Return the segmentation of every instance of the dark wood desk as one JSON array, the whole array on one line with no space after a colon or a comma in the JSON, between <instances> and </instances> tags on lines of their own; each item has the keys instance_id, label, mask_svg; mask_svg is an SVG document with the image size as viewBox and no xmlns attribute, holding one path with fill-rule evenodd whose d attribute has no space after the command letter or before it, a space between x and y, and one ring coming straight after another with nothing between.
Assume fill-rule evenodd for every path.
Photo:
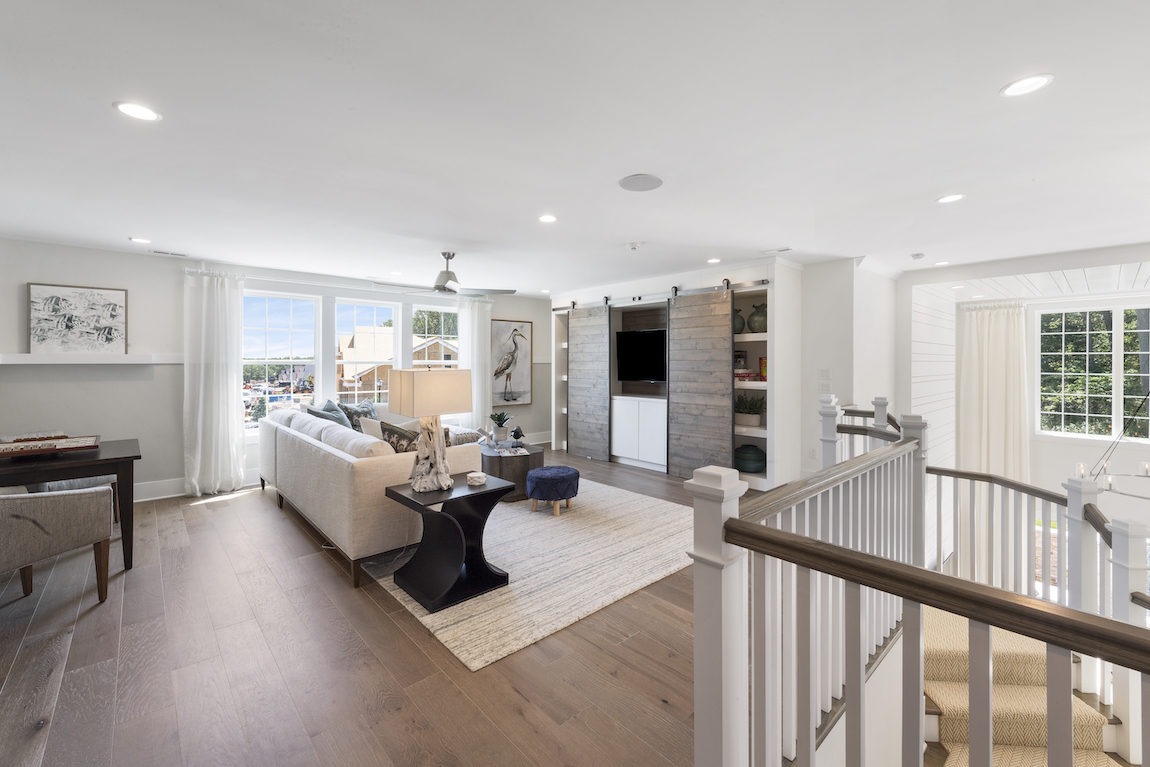
<instances>
[{"instance_id":1,"label":"dark wood desk","mask_svg":"<svg viewBox=\"0 0 1150 767\"><path fill-rule=\"evenodd\" d=\"M134 462L142 457L137 439L103 441L97 449L24 457L0 458L0 487L113 474L117 476L117 484L124 564L125 569L132 569L134 513L134 491L133 486Z\"/></svg>"},{"instance_id":2,"label":"dark wood desk","mask_svg":"<svg viewBox=\"0 0 1150 767\"><path fill-rule=\"evenodd\" d=\"M395 583L431 613L509 584L509 574L485 561L483 539L486 522L492 510L501 498L515 489L515 483L489 476L485 485L468 486L465 473L451 475L456 484L447 491L414 492L410 484L388 486L385 495L420 513L423 519L423 538L411 559L394 574ZM442 503L439 511L429 507Z\"/></svg>"}]
</instances>

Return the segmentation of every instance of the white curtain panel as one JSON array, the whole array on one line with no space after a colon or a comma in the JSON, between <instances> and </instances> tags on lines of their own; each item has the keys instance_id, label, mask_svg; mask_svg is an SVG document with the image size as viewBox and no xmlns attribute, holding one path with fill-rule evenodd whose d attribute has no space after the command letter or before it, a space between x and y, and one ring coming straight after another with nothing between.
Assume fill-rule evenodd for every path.
<instances>
[{"instance_id":1,"label":"white curtain panel","mask_svg":"<svg viewBox=\"0 0 1150 767\"><path fill-rule=\"evenodd\" d=\"M472 370L472 412L462 418L464 427L479 430L490 425L488 418L491 412L492 382L492 370L490 333L492 301L484 298L460 297L459 302L460 368Z\"/></svg>"},{"instance_id":2,"label":"white curtain panel","mask_svg":"<svg viewBox=\"0 0 1150 767\"><path fill-rule=\"evenodd\" d=\"M957 349L956 444L959 469L995 474L1023 482L1029 482L1029 443L1025 308L1017 302L998 302L991 304L970 304L960 307L957 313Z\"/></svg>"},{"instance_id":3,"label":"white curtain panel","mask_svg":"<svg viewBox=\"0 0 1150 767\"><path fill-rule=\"evenodd\" d=\"M242 319L243 281L226 275L185 275L184 298L184 431L185 493L192 496L237 490L243 486L245 456L244 441L244 413L242 399Z\"/></svg>"}]
</instances>

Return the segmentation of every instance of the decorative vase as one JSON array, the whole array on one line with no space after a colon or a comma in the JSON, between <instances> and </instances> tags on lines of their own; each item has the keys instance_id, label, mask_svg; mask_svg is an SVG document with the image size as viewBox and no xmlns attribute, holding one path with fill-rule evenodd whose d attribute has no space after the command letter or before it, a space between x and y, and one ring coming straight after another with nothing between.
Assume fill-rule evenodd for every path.
<instances>
[{"instance_id":1,"label":"decorative vase","mask_svg":"<svg viewBox=\"0 0 1150 767\"><path fill-rule=\"evenodd\" d=\"M767 332L768 326L768 316L766 311L767 303L754 305L755 311L750 314L746 320L746 328L748 332L756 333Z\"/></svg>"},{"instance_id":2,"label":"decorative vase","mask_svg":"<svg viewBox=\"0 0 1150 767\"><path fill-rule=\"evenodd\" d=\"M745 327L746 321L741 315L741 309L735 308L733 311L733 334L739 334L743 332Z\"/></svg>"},{"instance_id":3,"label":"decorative vase","mask_svg":"<svg viewBox=\"0 0 1150 767\"><path fill-rule=\"evenodd\" d=\"M506 441L508 437L509 427L503 427L495 426L493 429L493 439L496 443Z\"/></svg>"},{"instance_id":4,"label":"decorative vase","mask_svg":"<svg viewBox=\"0 0 1150 767\"><path fill-rule=\"evenodd\" d=\"M755 445L742 445L734 451L734 466L738 471L752 473L759 473L764 471L766 463L766 453Z\"/></svg>"},{"instance_id":5,"label":"decorative vase","mask_svg":"<svg viewBox=\"0 0 1150 767\"><path fill-rule=\"evenodd\" d=\"M757 427L761 425L761 414L755 413L740 413L736 412L734 415L734 422L736 425L743 426Z\"/></svg>"}]
</instances>

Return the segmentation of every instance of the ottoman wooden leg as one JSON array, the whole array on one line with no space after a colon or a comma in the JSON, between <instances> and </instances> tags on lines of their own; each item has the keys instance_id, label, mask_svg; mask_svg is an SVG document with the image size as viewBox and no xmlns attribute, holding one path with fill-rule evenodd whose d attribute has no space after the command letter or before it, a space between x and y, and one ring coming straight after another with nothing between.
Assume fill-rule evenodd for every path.
<instances>
[{"instance_id":1,"label":"ottoman wooden leg","mask_svg":"<svg viewBox=\"0 0 1150 767\"><path fill-rule=\"evenodd\" d=\"M567 498L566 501L566 508L570 509L571 507L571 498Z\"/></svg>"},{"instance_id":2,"label":"ottoman wooden leg","mask_svg":"<svg viewBox=\"0 0 1150 767\"><path fill-rule=\"evenodd\" d=\"M531 511L533 512L537 511L538 505L538 499L532 499L531 507Z\"/></svg>"},{"instance_id":3,"label":"ottoman wooden leg","mask_svg":"<svg viewBox=\"0 0 1150 767\"><path fill-rule=\"evenodd\" d=\"M560 501L557 500L553 502L553 516L560 517Z\"/></svg>"}]
</instances>

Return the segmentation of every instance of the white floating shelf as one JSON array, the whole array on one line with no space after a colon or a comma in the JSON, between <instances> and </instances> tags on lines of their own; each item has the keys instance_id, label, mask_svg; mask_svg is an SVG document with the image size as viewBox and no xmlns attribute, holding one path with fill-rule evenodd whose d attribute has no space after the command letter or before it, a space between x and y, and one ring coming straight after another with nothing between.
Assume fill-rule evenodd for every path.
<instances>
[{"instance_id":1,"label":"white floating shelf","mask_svg":"<svg viewBox=\"0 0 1150 767\"><path fill-rule=\"evenodd\" d=\"M565 415L568 414L568 408L564 407L562 408L561 409L561 413Z\"/></svg>"},{"instance_id":2,"label":"white floating shelf","mask_svg":"<svg viewBox=\"0 0 1150 767\"><path fill-rule=\"evenodd\" d=\"M748 482L749 488L753 490L768 490L772 489L765 472L758 473L739 472L739 478L744 481Z\"/></svg>"},{"instance_id":3,"label":"white floating shelf","mask_svg":"<svg viewBox=\"0 0 1150 767\"><path fill-rule=\"evenodd\" d=\"M568 348L568 342L562 342L561 344L561 348L566 349Z\"/></svg>"},{"instance_id":4,"label":"white floating shelf","mask_svg":"<svg viewBox=\"0 0 1150 767\"><path fill-rule=\"evenodd\" d=\"M734 381L734 389L768 390L770 381Z\"/></svg>"},{"instance_id":5,"label":"white floating shelf","mask_svg":"<svg viewBox=\"0 0 1150 767\"><path fill-rule=\"evenodd\" d=\"M761 427L737 426L733 427L734 434L742 436L757 437L765 438L769 437L769 433L768 429Z\"/></svg>"},{"instance_id":6,"label":"white floating shelf","mask_svg":"<svg viewBox=\"0 0 1150 767\"><path fill-rule=\"evenodd\" d=\"M152 365L183 364L185 357L181 354L130 354L122 355L91 353L51 353L37 354L22 353L18 354L0 354L0 365Z\"/></svg>"},{"instance_id":7,"label":"white floating shelf","mask_svg":"<svg viewBox=\"0 0 1150 767\"><path fill-rule=\"evenodd\" d=\"M765 342L769 340L770 336L770 332L763 332L759 333L749 333L733 334L733 340L735 343L758 342Z\"/></svg>"},{"instance_id":8,"label":"white floating shelf","mask_svg":"<svg viewBox=\"0 0 1150 767\"><path fill-rule=\"evenodd\" d=\"M562 381L568 381L568 376L566 375L562 375L561 378Z\"/></svg>"}]
</instances>

